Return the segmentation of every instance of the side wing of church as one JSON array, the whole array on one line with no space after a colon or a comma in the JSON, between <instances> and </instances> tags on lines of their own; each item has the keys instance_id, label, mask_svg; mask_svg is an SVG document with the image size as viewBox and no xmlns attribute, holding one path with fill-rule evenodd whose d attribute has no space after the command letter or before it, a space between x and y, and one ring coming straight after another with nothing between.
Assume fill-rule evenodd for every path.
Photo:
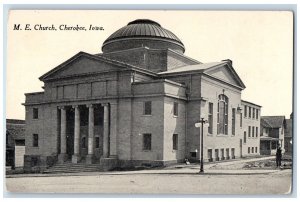
<instances>
[{"instance_id":1,"label":"side wing of church","mask_svg":"<svg viewBox=\"0 0 300 202\"><path fill-rule=\"evenodd\" d=\"M259 154L259 135L255 137L255 126L259 127L260 113L260 106L250 103L241 101L241 93L245 86L235 71L230 60L210 63L202 63L184 55L185 48L183 44L173 33L151 20L135 20L111 35L103 44L101 54L92 54L80 52L62 64L41 76L40 80L44 82L44 91L26 94L25 108L26 112L26 153L24 159L25 169L30 172L35 166L42 170L55 164L76 163L96 164L105 170L117 167L127 167L148 164L158 166L181 162L187 159L199 161L200 141L200 129L194 126L203 116L210 125L204 128L204 161L216 161L237 158L248 155ZM243 109L247 107L253 108L253 118L248 120L244 123ZM252 123L254 132L253 141L245 140L244 132L248 133L248 128ZM248 154L246 147L249 142L255 149Z\"/></svg>"}]
</instances>

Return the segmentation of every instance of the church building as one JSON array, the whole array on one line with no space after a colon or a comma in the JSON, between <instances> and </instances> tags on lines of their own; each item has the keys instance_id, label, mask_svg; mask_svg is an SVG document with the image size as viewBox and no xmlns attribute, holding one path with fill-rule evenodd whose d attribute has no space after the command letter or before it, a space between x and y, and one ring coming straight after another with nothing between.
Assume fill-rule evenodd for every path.
<instances>
[{"instance_id":1,"label":"church building","mask_svg":"<svg viewBox=\"0 0 300 202\"><path fill-rule=\"evenodd\" d=\"M57 164L72 163L97 164L102 169L107 170L119 167L125 167L145 165L161 166L173 163L182 162L186 159L197 161L200 156L201 147L200 141L201 129L195 126L202 116L207 122L203 131L204 155L204 161L218 161L237 158L248 154L247 144L251 141L252 147L259 147L259 136L255 135L251 140L245 140L244 131L249 126L242 122L245 117L255 121L260 120L260 106L246 101L241 101L241 93L245 86L233 67L232 61L228 59L217 62L203 63L184 55L185 46L177 36L154 21L145 19L138 19L121 28L108 37L102 45L102 53L94 54L80 52L53 69L38 78L44 83L43 92L27 93L24 105L26 110L26 125L24 166L25 170L29 171L37 167L42 170ZM246 116L242 116L246 106L254 109ZM259 122L251 125L251 130L258 132Z\"/></svg>"}]
</instances>

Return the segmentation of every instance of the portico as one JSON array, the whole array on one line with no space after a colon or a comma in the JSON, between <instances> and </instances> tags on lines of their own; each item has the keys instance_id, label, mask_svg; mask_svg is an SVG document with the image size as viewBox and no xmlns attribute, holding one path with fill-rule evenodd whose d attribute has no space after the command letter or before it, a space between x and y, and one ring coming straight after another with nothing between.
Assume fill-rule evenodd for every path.
<instances>
[{"instance_id":1,"label":"portico","mask_svg":"<svg viewBox=\"0 0 300 202\"><path fill-rule=\"evenodd\" d=\"M110 114L112 106L115 106L108 103L90 103L88 104L83 104L60 106L58 107L60 115L60 130L58 135L60 138L60 152L58 158L59 163L64 163L71 156L72 163L79 163L84 159L87 164L91 164L96 162L99 158L108 158L111 153L116 157L116 154L110 151L110 140L114 140L112 135L110 139ZM95 150L101 148L97 155L95 155ZM67 142L70 137L72 142ZM72 113L74 114L74 118L69 118L72 117ZM66 115L71 114L69 117ZM86 110L89 113L85 113ZM94 118L96 113L96 119ZM69 146L69 151L67 149Z\"/></svg>"}]
</instances>

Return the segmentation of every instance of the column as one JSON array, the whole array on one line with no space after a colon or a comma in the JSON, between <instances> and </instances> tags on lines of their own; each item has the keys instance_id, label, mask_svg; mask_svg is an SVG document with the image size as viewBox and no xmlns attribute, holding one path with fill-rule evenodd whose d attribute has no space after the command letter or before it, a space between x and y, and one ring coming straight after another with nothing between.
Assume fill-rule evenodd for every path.
<instances>
[{"instance_id":1,"label":"column","mask_svg":"<svg viewBox=\"0 0 300 202\"><path fill-rule=\"evenodd\" d=\"M79 152L80 146L80 115L79 106L77 105L72 107L75 109L75 117L74 134L74 153L72 157L72 163L78 163L80 160Z\"/></svg>"},{"instance_id":2,"label":"column","mask_svg":"<svg viewBox=\"0 0 300 202\"><path fill-rule=\"evenodd\" d=\"M112 158L116 158L117 156L117 103L110 103L110 128L109 133L110 137L109 140L110 156L108 157Z\"/></svg>"},{"instance_id":3,"label":"column","mask_svg":"<svg viewBox=\"0 0 300 202\"><path fill-rule=\"evenodd\" d=\"M58 159L59 163L63 163L67 159L66 148L66 111L65 107L59 107L61 115L61 119L60 138L61 143L60 146L60 153L58 157Z\"/></svg>"},{"instance_id":4,"label":"column","mask_svg":"<svg viewBox=\"0 0 300 202\"><path fill-rule=\"evenodd\" d=\"M88 155L86 157L86 163L88 164L92 164L94 161L94 108L92 104L86 106L89 108L88 131Z\"/></svg>"},{"instance_id":5,"label":"column","mask_svg":"<svg viewBox=\"0 0 300 202\"><path fill-rule=\"evenodd\" d=\"M103 127L103 155L102 157L104 158L108 158L109 152L109 141L108 143L109 135L109 110L108 106L109 107L107 103L106 104L102 104L104 108Z\"/></svg>"}]
</instances>

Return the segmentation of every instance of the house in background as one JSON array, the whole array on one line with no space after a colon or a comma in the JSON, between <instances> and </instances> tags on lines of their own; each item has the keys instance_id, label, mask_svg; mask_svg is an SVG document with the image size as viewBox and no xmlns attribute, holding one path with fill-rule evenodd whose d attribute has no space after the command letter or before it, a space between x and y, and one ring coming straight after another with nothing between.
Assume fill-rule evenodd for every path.
<instances>
[{"instance_id":1,"label":"house in background","mask_svg":"<svg viewBox=\"0 0 300 202\"><path fill-rule=\"evenodd\" d=\"M25 121L23 120L11 119L7 119L6 122L6 166L11 166L12 168L17 167L23 167L24 165L25 144Z\"/></svg>"},{"instance_id":2,"label":"house in background","mask_svg":"<svg viewBox=\"0 0 300 202\"><path fill-rule=\"evenodd\" d=\"M284 145L285 153L290 154L292 154L292 145L293 129L293 113L291 113L290 118L291 119L286 119L286 126L284 136Z\"/></svg>"},{"instance_id":3,"label":"house in background","mask_svg":"<svg viewBox=\"0 0 300 202\"><path fill-rule=\"evenodd\" d=\"M240 141L240 145L241 157L259 155L260 153L260 120L261 106L258 105L244 100L242 100L241 104L243 112L239 118L240 118L240 127L242 130L242 135Z\"/></svg>"},{"instance_id":4,"label":"house in background","mask_svg":"<svg viewBox=\"0 0 300 202\"><path fill-rule=\"evenodd\" d=\"M280 146L282 149L283 154L284 152L283 146L284 144L284 139L285 127L286 123L285 116L262 116L261 119L261 123L260 152L261 155L275 155L276 153L276 149Z\"/></svg>"}]
</instances>

